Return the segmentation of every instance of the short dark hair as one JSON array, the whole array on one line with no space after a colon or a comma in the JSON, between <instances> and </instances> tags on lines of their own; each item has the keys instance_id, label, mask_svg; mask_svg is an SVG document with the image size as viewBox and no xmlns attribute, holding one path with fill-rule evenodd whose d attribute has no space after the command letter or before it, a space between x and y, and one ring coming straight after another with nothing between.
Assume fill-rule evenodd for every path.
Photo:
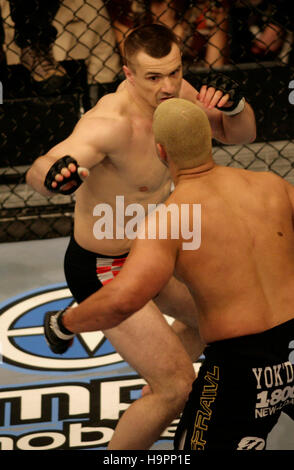
<instances>
[{"instance_id":1,"label":"short dark hair","mask_svg":"<svg viewBox=\"0 0 294 470\"><path fill-rule=\"evenodd\" d=\"M169 54L174 43L180 48L180 40L170 28L160 24L147 24L149 25L144 25L137 28L130 33L125 40L124 45L124 62L127 66L131 62L131 58L140 51L143 51L150 56L154 58L162 58Z\"/></svg>"}]
</instances>

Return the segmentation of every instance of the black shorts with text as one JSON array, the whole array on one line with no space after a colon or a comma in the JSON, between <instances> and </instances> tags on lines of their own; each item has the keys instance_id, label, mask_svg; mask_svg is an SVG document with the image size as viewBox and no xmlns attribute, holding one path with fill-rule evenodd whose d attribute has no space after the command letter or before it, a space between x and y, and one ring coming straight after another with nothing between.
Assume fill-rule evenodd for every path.
<instances>
[{"instance_id":1,"label":"black shorts with text","mask_svg":"<svg viewBox=\"0 0 294 470\"><path fill-rule=\"evenodd\" d=\"M261 333L216 342L207 346L204 352L205 358L179 423L175 438L175 449L194 450L261 450L266 448L266 442L268 434L276 423L281 413L284 412L294 419L294 356L293 352L294 344L294 319Z\"/></svg>"}]
</instances>

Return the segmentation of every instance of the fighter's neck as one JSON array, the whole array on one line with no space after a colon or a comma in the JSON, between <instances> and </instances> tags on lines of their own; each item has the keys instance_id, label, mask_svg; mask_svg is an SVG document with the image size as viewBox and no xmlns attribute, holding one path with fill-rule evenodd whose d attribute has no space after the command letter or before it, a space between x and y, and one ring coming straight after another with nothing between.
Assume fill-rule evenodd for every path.
<instances>
[{"instance_id":1,"label":"fighter's neck","mask_svg":"<svg viewBox=\"0 0 294 470\"><path fill-rule=\"evenodd\" d=\"M216 167L217 166L213 160L208 160L210 161L206 163L197 167L189 169L174 169L172 176L174 181L175 185L179 184L182 181L190 179L194 179L200 177L210 174Z\"/></svg>"},{"instance_id":2,"label":"fighter's neck","mask_svg":"<svg viewBox=\"0 0 294 470\"><path fill-rule=\"evenodd\" d=\"M133 108L134 112L144 118L152 120L153 119L153 115L156 109L152 106L138 94L134 88L127 82L126 85L126 89L129 96L130 103Z\"/></svg>"}]
</instances>

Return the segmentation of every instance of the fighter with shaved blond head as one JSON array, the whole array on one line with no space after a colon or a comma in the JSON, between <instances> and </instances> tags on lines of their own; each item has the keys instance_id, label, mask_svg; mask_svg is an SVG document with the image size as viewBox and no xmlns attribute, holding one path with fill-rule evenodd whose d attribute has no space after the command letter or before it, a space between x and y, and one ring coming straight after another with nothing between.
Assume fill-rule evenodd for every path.
<instances>
[{"instance_id":1,"label":"fighter with shaved blond head","mask_svg":"<svg viewBox=\"0 0 294 470\"><path fill-rule=\"evenodd\" d=\"M265 448L267 436L283 411L294 419L294 370L291 362L289 345L294 338L294 188L283 179L271 173L255 173L250 171L219 166L214 163L211 150L211 130L205 112L188 101L181 99L171 99L159 105L154 114L153 129L159 157L168 167L176 188L163 205L187 205L201 204L201 246L195 250L183 250L183 238L174 239L171 235L173 227L169 222L167 239L161 239L158 230L156 238L148 239L148 225L160 222L160 216L149 215L144 225L145 237L138 236L122 269L116 279L73 309L69 309L63 316L63 325L74 333L112 327L124 321L148 301L156 297L173 274L187 285L197 306L197 318L191 318L190 323L197 320L201 337L206 346L204 353L205 359L195 382L178 427L175 443L176 449L193 450L256 450Z\"/></svg>"},{"instance_id":2,"label":"fighter with shaved blond head","mask_svg":"<svg viewBox=\"0 0 294 470\"><path fill-rule=\"evenodd\" d=\"M187 169L202 165L212 158L212 146L211 142L212 136L211 128L207 117L204 111L200 108L191 107L191 103L186 100L168 100L165 105L156 109L153 119L153 129L155 140L167 153L174 164L181 169ZM177 126L174 130L175 122L177 122ZM164 158L163 162L167 163Z\"/></svg>"}]
</instances>

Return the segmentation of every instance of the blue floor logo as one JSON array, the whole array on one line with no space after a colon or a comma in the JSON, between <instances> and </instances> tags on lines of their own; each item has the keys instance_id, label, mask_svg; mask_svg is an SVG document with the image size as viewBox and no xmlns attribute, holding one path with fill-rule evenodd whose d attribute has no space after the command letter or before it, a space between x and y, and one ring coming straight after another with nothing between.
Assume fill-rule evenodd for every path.
<instances>
[{"instance_id":1,"label":"blue floor logo","mask_svg":"<svg viewBox=\"0 0 294 470\"><path fill-rule=\"evenodd\" d=\"M57 285L31 291L0 304L0 341L2 354L0 392L0 450L46 450L105 449L111 438L120 416L140 395L145 382L119 355L101 332L85 333L76 336L72 347L62 356L53 354L47 344L43 333L43 321L45 313L50 310L60 310L74 303L67 285ZM176 425L175 421L163 432L160 440L153 446L170 449Z\"/></svg>"},{"instance_id":2,"label":"blue floor logo","mask_svg":"<svg viewBox=\"0 0 294 470\"><path fill-rule=\"evenodd\" d=\"M53 370L81 370L121 362L122 358L115 351L101 332L82 333L75 338L73 346L62 356L53 354L47 344L43 332L43 321L45 313L50 310L58 310L66 308L74 303L71 294L67 287L56 289L47 289L26 295L1 309L1 319L0 342L2 346L3 360L9 363L31 368Z\"/></svg>"}]
</instances>

